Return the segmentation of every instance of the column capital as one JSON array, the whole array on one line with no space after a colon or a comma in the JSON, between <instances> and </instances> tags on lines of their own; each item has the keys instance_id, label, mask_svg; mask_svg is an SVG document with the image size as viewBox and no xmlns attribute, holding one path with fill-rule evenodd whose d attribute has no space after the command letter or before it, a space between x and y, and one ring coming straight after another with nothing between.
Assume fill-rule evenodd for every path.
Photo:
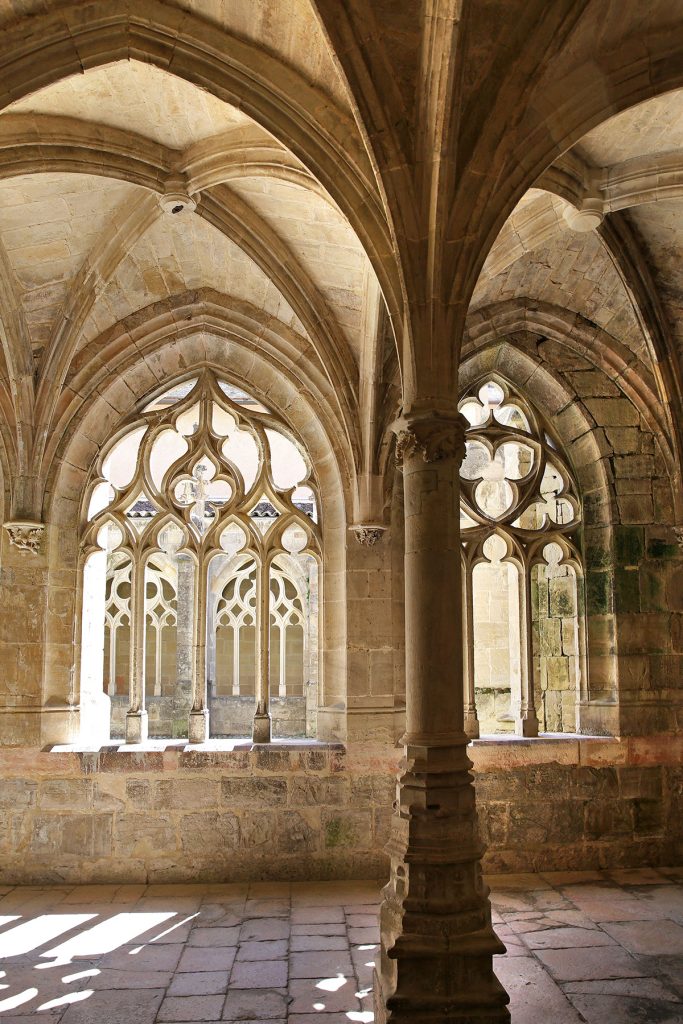
<instances>
[{"instance_id":1,"label":"column capital","mask_svg":"<svg viewBox=\"0 0 683 1024\"><path fill-rule=\"evenodd\" d=\"M407 457L418 454L428 463L455 458L460 464L465 457L465 433L469 423L457 410L429 410L425 409L403 415L391 426L396 436L396 462L401 466Z\"/></svg>"}]
</instances>

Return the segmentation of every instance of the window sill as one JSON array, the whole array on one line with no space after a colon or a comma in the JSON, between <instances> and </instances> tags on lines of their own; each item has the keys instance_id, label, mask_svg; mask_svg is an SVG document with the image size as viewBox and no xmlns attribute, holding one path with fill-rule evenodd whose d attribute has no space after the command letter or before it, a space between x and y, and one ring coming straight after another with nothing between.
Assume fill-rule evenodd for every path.
<instances>
[{"instance_id":1,"label":"window sill","mask_svg":"<svg viewBox=\"0 0 683 1024\"><path fill-rule=\"evenodd\" d=\"M321 750L345 750L344 744L325 742L316 739L298 738L275 739L268 743L255 743L249 738L211 739L201 744L191 744L185 739L158 738L151 739L139 744L129 744L122 740L98 745L90 745L82 743L51 745L46 752L57 753L119 753L164 752L171 751L183 753L191 751L210 752L219 752L277 750L286 750L291 751L316 749Z\"/></svg>"}]
</instances>

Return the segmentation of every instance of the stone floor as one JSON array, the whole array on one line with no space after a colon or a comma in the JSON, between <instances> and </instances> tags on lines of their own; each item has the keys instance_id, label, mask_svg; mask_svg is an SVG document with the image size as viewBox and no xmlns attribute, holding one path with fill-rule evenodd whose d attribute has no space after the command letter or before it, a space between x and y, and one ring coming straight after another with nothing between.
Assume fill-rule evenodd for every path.
<instances>
[{"instance_id":1,"label":"stone floor","mask_svg":"<svg viewBox=\"0 0 683 1024\"><path fill-rule=\"evenodd\" d=\"M0 1022L26 1024L29 1017L65 1024L150 1024L157 1022L240 1021L298 1024L372 1022L371 973L377 949L378 886L367 882L177 886L153 885L69 886L0 888ZM502 876L491 879L495 923L509 950L495 962L497 973L511 994L512 1024L683 1024L683 869Z\"/></svg>"}]
</instances>

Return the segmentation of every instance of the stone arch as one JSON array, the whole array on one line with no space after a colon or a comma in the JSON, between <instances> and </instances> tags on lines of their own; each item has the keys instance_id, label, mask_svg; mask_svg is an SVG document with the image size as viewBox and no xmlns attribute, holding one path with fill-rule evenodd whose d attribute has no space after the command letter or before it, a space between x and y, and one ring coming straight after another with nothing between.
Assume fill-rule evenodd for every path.
<instances>
[{"instance_id":1,"label":"stone arch","mask_svg":"<svg viewBox=\"0 0 683 1024\"><path fill-rule=\"evenodd\" d=\"M588 699L580 708L581 732L624 734L642 729L643 702L649 679L668 670L668 662L661 666L658 635L643 636L644 626L637 630L637 623L647 620L648 603L657 600L649 596L658 572L663 574L662 588L674 585L678 564L672 492L666 468L660 469L662 496L656 499L653 486L651 496L630 492L639 483L636 474L657 465L656 448L661 435L651 430L637 403L638 391L626 398L635 415L629 415L624 399L609 390L614 375L584 348L578 356L572 338L549 338L547 330L532 336L533 318L521 318L516 330L509 321L482 332L477 344L468 345L461 368L461 382L464 386L488 372L500 373L550 417L573 465L584 500L583 552L586 576ZM592 364L605 380L609 399L580 396L570 382L571 374L593 373ZM618 402L617 413L628 418L629 427L610 426L609 400ZM635 451L614 452L625 431L642 445ZM659 629L669 632L667 612L655 605ZM574 352L574 370L567 370L569 352Z\"/></svg>"},{"instance_id":2,"label":"stone arch","mask_svg":"<svg viewBox=\"0 0 683 1024\"><path fill-rule=\"evenodd\" d=\"M63 434L53 454L45 503L45 517L48 535L48 562L55 579L47 599L59 600L66 613L61 622L48 627L46 663L52 667L46 683L53 706L61 706L62 715L50 715L50 742L62 742L77 735L79 695L74 665L79 663L78 630L74 645L74 625L80 623L81 599L78 576L78 553L79 513L88 472L98 450L147 394L163 389L169 380L190 375L193 370L204 365L237 384L242 383L257 397L273 407L306 447L316 472L321 495L324 560L322 577L321 712L319 723L319 736L326 738L325 706L344 704L346 697L345 637L346 633L346 584L344 574L347 514L351 492L348 468L348 452L344 452L339 429L329 428L329 411L315 401L315 388L300 389L296 378L273 367L262 353L226 341L219 331L198 331L196 327L193 333L173 332L145 348L129 346L124 366L111 366L77 395L71 391L72 407L65 418Z\"/></svg>"},{"instance_id":3,"label":"stone arch","mask_svg":"<svg viewBox=\"0 0 683 1024\"><path fill-rule=\"evenodd\" d=\"M667 397L660 394L659 381L645 365L634 359L633 353L617 340L578 313L537 300L512 299L470 312L463 347L463 364L470 353L502 337L518 336L524 332L533 332L562 346L586 360L612 380L635 407L657 440L673 483L680 478L681 471L671 439L672 433ZM674 500L678 499L677 488L672 486Z\"/></svg>"},{"instance_id":4,"label":"stone arch","mask_svg":"<svg viewBox=\"0 0 683 1024\"><path fill-rule=\"evenodd\" d=\"M330 438L335 439L338 462L346 490L356 474L358 451L339 413L335 396L314 349L308 340L246 302L204 288L155 303L122 320L77 353L72 363L55 411L53 433L46 445L44 477L49 492L58 445L63 434L69 437L75 428L77 411L95 390L100 390L115 378L119 378L127 401L128 387L123 383L139 364L142 355L147 388L185 366L184 346L196 354L190 357L200 361L206 358L201 347L192 349L191 339L203 334L212 339L215 358L219 364L226 358L239 359L242 373L251 374L252 361L266 358L296 389L297 401L302 398L311 403ZM262 397L267 398L276 384L272 381ZM139 398L142 393L138 387L135 393ZM176 340L181 347L174 351Z\"/></svg>"}]
</instances>

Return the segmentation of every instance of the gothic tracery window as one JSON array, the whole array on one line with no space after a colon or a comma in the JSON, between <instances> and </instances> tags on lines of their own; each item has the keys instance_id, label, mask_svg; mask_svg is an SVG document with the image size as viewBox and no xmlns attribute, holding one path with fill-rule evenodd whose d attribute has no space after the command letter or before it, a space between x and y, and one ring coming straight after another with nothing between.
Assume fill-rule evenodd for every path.
<instances>
[{"instance_id":1,"label":"gothic tracery window","mask_svg":"<svg viewBox=\"0 0 683 1024\"><path fill-rule=\"evenodd\" d=\"M576 731L576 704L585 685L585 671L582 667L582 570L577 536L581 523L581 505L572 469L557 440L536 409L501 380L489 378L473 387L460 401L460 411L469 423L466 433L466 454L461 467L461 527L464 573L465 688L466 722L470 734L516 731L523 734Z\"/></svg>"},{"instance_id":2,"label":"gothic tracery window","mask_svg":"<svg viewBox=\"0 0 683 1024\"><path fill-rule=\"evenodd\" d=\"M206 738L210 716L212 735L246 735L257 720L259 740L270 737L270 713L284 736L309 733L317 672L317 579L321 545L316 485L308 456L289 430L264 405L207 369L158 395L106 447L95 464L86 495L83 542L84 574L81 676L82 704L102 707L102 692L111 702L111 733L135 741L151 735ZM92 669L99 657L100 672Z\"/></svg>"}]
</instances>

